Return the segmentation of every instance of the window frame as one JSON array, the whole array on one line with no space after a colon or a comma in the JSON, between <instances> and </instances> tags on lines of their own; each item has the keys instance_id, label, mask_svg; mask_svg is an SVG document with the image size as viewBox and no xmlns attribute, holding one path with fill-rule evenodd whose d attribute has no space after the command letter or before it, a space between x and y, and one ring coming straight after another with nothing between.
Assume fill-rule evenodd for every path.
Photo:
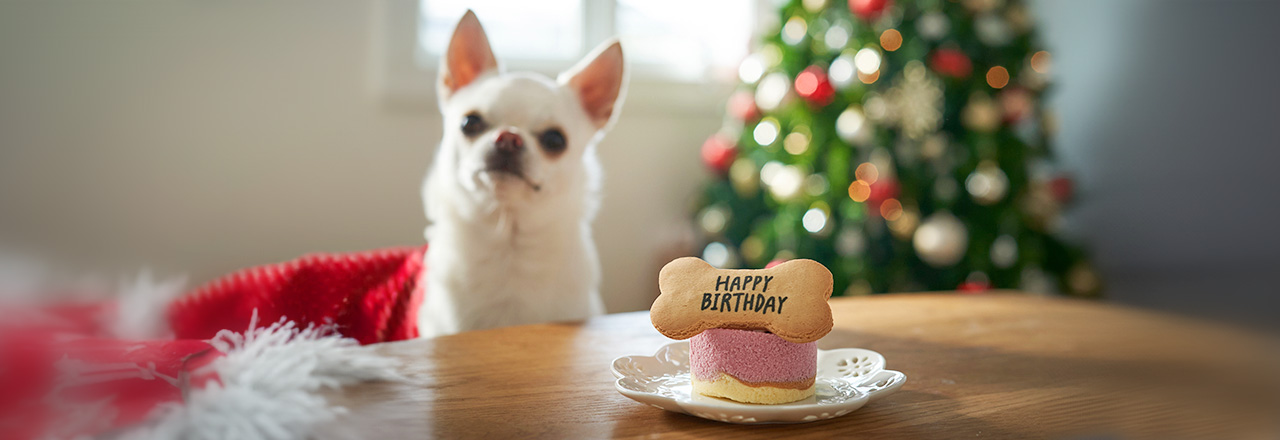
<instances>
[{"instance_id":1,"label":"window frame","mask_svg":"<svg viewBox=\"0 0 1280 440\"><path fill-rule=\"evenodd\" d=\"M418 45L419 0L380 0L374 15L376 34L371 89L377 100L388 108L412 110L436 109L436 62L422 63L418 61L423 55ZM728 75L723 78L681 79L663 75L661 65L628 61L628 88L624 114L631 113L674 115L709 112L723 112L723 103L737 86L737 75ZM579 51L584 54L604 41L616 35L614 15L617 5L615 1L583 0L583 47ZM577 59L561 61L518 60L504 61L501 54L497 54L506 69L538 72L552 77L576 63ZM741 0L754 4L756 21L751 31L752 39L757 40L761 29L766 29L773 4L772 0Z\"/></svg>"}]
</instances>

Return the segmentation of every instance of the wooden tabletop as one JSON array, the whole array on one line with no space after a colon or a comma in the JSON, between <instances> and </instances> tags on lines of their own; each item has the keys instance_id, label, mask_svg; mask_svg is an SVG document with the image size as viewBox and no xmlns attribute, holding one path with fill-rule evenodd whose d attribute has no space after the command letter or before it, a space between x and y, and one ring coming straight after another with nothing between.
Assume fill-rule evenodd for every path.
<instances>
[{"instance_id":1,"label":"wooden tabletop","mask_svg":"<svg viewBox=\"0 0 1280 440\"><path fill-rule=\"evenodd\" d=\"M738 426L663 411L626 399L615 390L610 367L613 358L633 354L648 355L671 341L655 332L645 312L610 315L584 322L513 327L383 345L377 349L403 360L411 383L371 383L352 387L331 397L351 412L322 430L323 438L567 438L642 437L757 438L797 437L934 438L1034 438L1076 436L1235 438L1247 434L1276 439L1279 389L1272 349L1260 347L1270 341L1226 327L1096 302L1007 293L979 295L917 294L831 299L836 328L818 343L820 348L863 347L883 353L888 368L904 372L908 378L902 390L835 420L795 425Z\"/></svg>"}]
</instances>

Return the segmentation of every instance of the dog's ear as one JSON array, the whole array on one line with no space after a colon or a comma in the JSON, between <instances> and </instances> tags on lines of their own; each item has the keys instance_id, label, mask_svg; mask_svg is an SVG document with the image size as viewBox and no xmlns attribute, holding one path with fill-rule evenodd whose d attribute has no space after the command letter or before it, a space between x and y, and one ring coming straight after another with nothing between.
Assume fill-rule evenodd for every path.
<instances>
[{"instance_id":1,"label":"dog's ear","mask_svg":"<svg viewBox=\"0 0 1280 440\"><path fill-rule=\"evenodd\" d=\"M558 82L574 90L584 110L598 128L608 124L615 112L616 105L621 102L624 91L624 81L625 73L623 52L620 44L615 38L601 45L575 66L559 76Z\"/></svg>"},{"instance_id":2,"label":"dog's ear","mask_svg":"<svg viewBox=\"0 0 1280 440\"><path fill-rule=\"evenodd\" d=\"M461 88L471 83L479 76L498 67L486 34L475 13L468 9L456 27L440 64L438 88L443 98L451 95Z\"/></svg>"}]
</instances>

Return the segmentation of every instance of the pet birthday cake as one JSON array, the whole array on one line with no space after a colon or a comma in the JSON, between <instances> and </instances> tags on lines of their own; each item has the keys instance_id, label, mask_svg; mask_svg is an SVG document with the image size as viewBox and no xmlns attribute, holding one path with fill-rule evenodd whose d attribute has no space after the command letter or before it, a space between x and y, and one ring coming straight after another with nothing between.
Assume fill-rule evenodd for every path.
<instances>
[{"instance_id":1,"label":"pet birthday cake","mask_svg":"<svg viewBox=\"0 0 1280 440\"><path fill-rule=\"evenodd\" d=\"M802 400L814 395L817 351L815 342L831 330L833 323L828 301L833 286L831 273L821 264L811 260L794 260L763 270L720 270L697 258L687 257L672 261L661 270L659 277L661 294L651 307L651 320L658 331L673 339L690 339L690 365L693 390L699 394L747 403L778 404Z\"/></svg>"}]
</instances>

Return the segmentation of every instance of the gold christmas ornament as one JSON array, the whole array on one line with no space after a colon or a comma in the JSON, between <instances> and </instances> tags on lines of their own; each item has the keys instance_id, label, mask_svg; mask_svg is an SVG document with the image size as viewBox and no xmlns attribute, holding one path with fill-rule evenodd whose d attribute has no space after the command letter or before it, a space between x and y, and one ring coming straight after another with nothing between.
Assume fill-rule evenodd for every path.
<instances>
[{"instance_id":1,"label":"gold christmas ornament","mask_svg":"<svg viewBox=\"0 0 1280 440\"><path fill-rule=\"evenodd\" d=\"M821 12L825 8L827 4L827 0L803 0L802 3L803 7L808 11L812 13Z\"/></svg>"},{"instance_id":2,"label":"gold christmas ornament","mask_svg":"<svg viewBox=\"0 0 1280 440\"><path fill-rule=\"evenodd\" d=\"M1072 294L1082 296L1095 296L1101 291L1101 280L1095 271L1086 263L1077 263L1077 264L1070 269L1067 275L1067 282Z\"/></svg>"},{"instance_id":3,"label":"gold christmas ornament","mask_svg":"<svg viewBox=\"0 0 1280 440\"><path fill-rule=\"evenodd\" d=\"M949 267L959 262L967 251L968 239L967 229L961 221L949 212L941 211L928 216L916 229L913 240L913 246L920 258L927 264L936 268Z\"/></svg>"},{"instance_id":4,"label":"gold christmas ornament","mask_svg":"<svg viewBox=\"0 0 1280 440\"><path fill-rule=\"evenodd\" d=\"M744 258L749 262L753 264L760 264L763 256L764 257L765 245L763 240L753 235L744 239L740 247L741 252Z\"/></svg>"},{"instance_id":5,"label":"gold christmas ornament","mask_svg":"<svg viewBox=\"0 0 1280 440\"><path fill-rule=\"evenodd\" d=\"M722 234L731 218L731 214L727 208L722 205L713 205L703 210L699 218L699 224L704 232L712 236Z\"/></svg>"},{"instance_id":6,"label":"gold christmas ornament","mask_svg":"<svg viewBox=\"0 0 1280 440\"><path fill-rule=\"evenodd\" d=\"M999 126L1001 122L1001 110L993 100L987 95L979 92L974 92L970 97L968 102L962 111L962 122L968 128L975 131L986 132L991 132L996 130Z\"/></svg>"},{"instance_id":7,"label":"gold christmas ornament","mask_svg":"<svg viewBox=\"0 0 1280 440\"><path fill-rule=\"evenodd\" d=\"M892 234L897 238L901 240L908 240L912 239L914 233L919 223L919 215L915 208L904 208L901 214L896 220L892 221L888 225Z\"/></svg>"},{"instance_id":8,"label":"gold christmas ornament","mask_svg":"<svg viewBox=\"0 0 1280 440\"><path fill-rule=\"evenodd\" d=\"M873 291L871 286L866 280L857 280L852 282L845 292L845 296L863 296L870 295Z\"/></svg>"},{"instance_id":9,"label":"gold christmas ornament","mask_svg":"<svg viewBox=\"0 0 1280 440\"><path fill-rule=\"evenodd\" d=\"M734 189L740 196L747 197L755 194L759 187L759 171L754 161L744 157L734 161L729 170L730 182Z\"/></svg>"},{"instance_id":10,"label":"gold christmas ornament","mask_svg":"<svg viewBox=\"0 0 1280 440\"><path fill-rule=\"evenodd\" d=\"M803 17L797 16L793 16L786 22L781 31L781 37L784 43L794 46L803 41L807 34L808 30L808 26L807 22Z\"/></svg>"},{"instance_id":11,"label":"gold christmas ornament","mask_svg":"<svg viewBox=\"0 0 1280 440\"><path fill-rule=\"evenodd\" d=\"M1043 181L1032 181L1021 201L1022 208L1029 218L1029 226L1044 232L1053 230L1057 225L1061 208L1060 204L1053 195L1048 183Z\"/></svg>"}]
</instances>

